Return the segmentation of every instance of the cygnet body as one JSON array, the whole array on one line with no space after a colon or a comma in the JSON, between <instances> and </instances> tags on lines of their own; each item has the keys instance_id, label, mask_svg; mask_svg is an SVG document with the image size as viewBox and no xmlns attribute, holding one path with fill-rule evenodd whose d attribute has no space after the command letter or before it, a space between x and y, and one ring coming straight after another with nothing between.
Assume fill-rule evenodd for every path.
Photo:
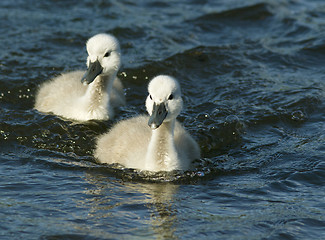
<instances>
[{"instance_id":1,"label":"cygnet body","mask_svg":"<svg viewBox=\"0 0 325 240\"><path fill-rule=\"evenodd\" d=\"M70 119L84 121L93 119L102 120L112 119L114 115L114 107L125 105L125 99L122 82L116 76L121 64L120 49L117 39L111 35L102 33L94 36L88 40L86 45L88 54L87 61L88 72L80 71L76 71L65 73L42 84L39 89L36 95L35 107L38 111L46 113L52 113Z\"/></svg>"},{"instance_id":2,"label":"cygnet body","mask_svg":"<svg viewBox=\"0 0 325 240\"><path fill-rule=\"evenodd\" d=\"M165 75L161 75L154 78L149 84L148 88L149 94L146 100L146 106L149 116L142 115L119 122L107 133L98 138L94 155L99 162L108 164L117 163L129 168L152 171L188 170L193 160L200 158L200 150L198 145L195 141L176 119L182 109L183 102L181 96L181 92L179 84L174 78Z\"/></svg>"}]
</instances>

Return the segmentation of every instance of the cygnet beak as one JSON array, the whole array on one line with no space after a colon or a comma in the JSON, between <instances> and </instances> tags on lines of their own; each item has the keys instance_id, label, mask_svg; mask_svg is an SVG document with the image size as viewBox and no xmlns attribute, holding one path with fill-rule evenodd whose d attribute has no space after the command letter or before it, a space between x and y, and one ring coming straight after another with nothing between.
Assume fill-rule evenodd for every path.
<instances>
[{"instance_id":1,"label":"cygnet beak","mask_svg":"<svg viewBox=\"0 0 325 240\"><path fill-rule=\"evenodd\" d=\"M92 83L97 76L102 73L103 69L103 68L98 60L98 59L94 62L90 62L89 67L87 71L83 77L82 77L81 81L82 83L86 82L88 84Z\"/></svg>"},{"instance_id":2,"label":"cygnet beak","mask_svg":"<svg viewBox=\"0 0 325 240\"><path fill-rule=\"evenodd\" d=\"M166 117L168 112L167 111L164 103L162 103L158 104L154 103L152 113L149 119L148 124L151 128L152 129L157 129L162 123Z\"/></svg>"}]
</instances>

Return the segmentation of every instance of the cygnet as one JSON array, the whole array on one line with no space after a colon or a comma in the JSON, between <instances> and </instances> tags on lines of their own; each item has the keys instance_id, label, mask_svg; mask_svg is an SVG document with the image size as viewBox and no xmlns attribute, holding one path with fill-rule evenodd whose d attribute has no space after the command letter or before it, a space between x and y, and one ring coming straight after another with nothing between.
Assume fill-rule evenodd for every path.
<instances>
[{"instance_id":1,"label":"cygnet","mask_svg":"<svg viewBox=\"0 0 325 240\"><path fill-rule=\"evenodd\" d=\"M182 109L183 103L181 96L181 91L179 83L172 77L164 75L160 75L152 79L148 86L148 90L149 94L146 100L146 108L149 116L142 115L119 122L107 133L98 138L94 155L98 162L110 164L117 163L123 165L124 167L157 172L158 171L186 170L190 169L192 161L200 158L200 149L197 143L176 119Z\"/></svg>"},{"instance_id":2,"label":"cygnet","mask_svg":"<svg viewBox=\"0 0 325 240\"><path fill-rule=\"evenodd\" d=\"M125 97L122 82L116 77L121 64L121 56L119 44L117 39L110 34L101 33L90 38L87 42L86 46L88 54L87 61L88 70L86 72L82 71L75 71L62 74L42 84L39 89L36 95L35 107L39 112L50 113L69 119L84 121L95 119L102 120L112 119L114 116L114 107L125 105Z\"/></svg>"}]
</instances>

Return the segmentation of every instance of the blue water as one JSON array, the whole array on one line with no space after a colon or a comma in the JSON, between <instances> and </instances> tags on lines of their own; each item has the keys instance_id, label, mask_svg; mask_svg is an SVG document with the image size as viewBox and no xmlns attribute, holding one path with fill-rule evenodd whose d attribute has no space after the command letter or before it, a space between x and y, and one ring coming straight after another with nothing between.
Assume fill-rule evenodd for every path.
<instances>
[{"instance_id":1,"label":"blue water","mask_svg":"<svg viewBox=\"0 0 325 240\"><path fill-rule=\"evenodd\" d=\"M325 239L325 84L325 2L314 0L241 0L121 1L92 0L88 1L22 1L1 0L0 5L0 213L0 239L265 239ZM202 158L195 163L195 170L186 172L160 173L150 176L131 169L117 169L98 164L92 156L96 136L109 130L116 121L145 112L144 103L149 79L159 74L170 74L180 81L186 106L179 119L201 146ZM50 115L45 115L33 110L35 95L38 85L62 72L86 68L86 55L85 43L89 37L101 32L114 34L121 43L123 65L119 73L126 90L127 106L119 110L115 121L93 121L78 123Z\"/></svg>"}]
</instances>

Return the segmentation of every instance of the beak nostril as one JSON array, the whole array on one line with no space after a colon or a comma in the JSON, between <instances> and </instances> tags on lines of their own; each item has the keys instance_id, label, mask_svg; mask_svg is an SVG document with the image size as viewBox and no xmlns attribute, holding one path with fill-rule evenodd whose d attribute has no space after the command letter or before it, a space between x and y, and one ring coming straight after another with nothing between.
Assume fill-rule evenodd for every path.
<instances>
[{"instance_id":1,"label":"beak nostril","mask_svg":"<svg viewBox=\"0 0 325 240\"><path fill-rule=\"evenodd\" d=\"M89 63L88 69L83 78L82 82L86 81L88 84L94 81L94 80L97 76L103 72L103 68L98 60L97 61Z\"/></svg>"}]
</instances>

